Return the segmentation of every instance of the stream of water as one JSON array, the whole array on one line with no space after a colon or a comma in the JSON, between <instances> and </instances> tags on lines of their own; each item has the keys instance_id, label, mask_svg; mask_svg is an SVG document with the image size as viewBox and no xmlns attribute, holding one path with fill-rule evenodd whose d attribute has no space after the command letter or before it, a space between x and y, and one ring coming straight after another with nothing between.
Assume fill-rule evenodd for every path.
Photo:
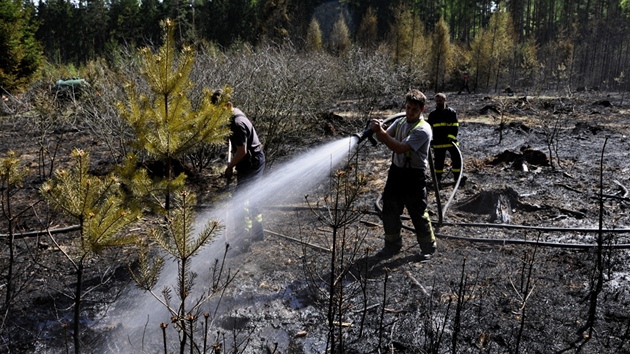
<instances>
[{"instance_id":1,"label":"stream of water","mask_svg":"<svg viewBox=\"0 0 630 354\"><path fill-rule=\"evenodd\" d=\"M235 193L229 201L198 214L196 220L196 232L200 231L209 221L216 220L225 225L230 214L235 213L245 201L261 206L263 211L265 206L279 205L304 201L304 196L322 184L333 171L346 160L358 140L353 137L348 137L314 148L267 172L261 181ZM171 341L175 336L167 310L153 297L148 293L135 287L130 287L94 327L98 331L110 331L109 336L84 347L93 353L129 353L156 352L156 348L161 348L161 337L160 322L169 323ZM240 241L229 234L231 228L227 227L192 260L191 270L198 274L196 282L201 283L209 278L209 268L215 259L221 259L227 242L231 245ZM154 292L159 294L164 287L173 287L177 280L177 263L167 261ZM179 303L173 290L173 303ZM199 288L207 284L196 284Z\"/></svg>"}]
</instances>

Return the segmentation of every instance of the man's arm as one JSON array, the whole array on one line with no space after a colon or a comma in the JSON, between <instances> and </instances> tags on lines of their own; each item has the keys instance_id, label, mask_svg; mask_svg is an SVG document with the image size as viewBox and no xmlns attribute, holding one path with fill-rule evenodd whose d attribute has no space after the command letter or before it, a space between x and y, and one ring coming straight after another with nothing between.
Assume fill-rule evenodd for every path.
<instances>
[{"instance_id":1,"label":"man's arm","mask_svg":"<svg viewBox=\"0 0 630 354\"><path fill-rule=\"evenodd\" d=\"M232 177L233 173L233 169L247 154L247 150L245 146L246 145L236 146L236 152L231 161L226 168L225 173L225 177L229 179Z\"/></svg>"},{"instance_id":2,"label":"man's arm","mask_svg":"<svg viewBox=\"0 0 630 354\"><path fill-rule=\"evenodd\" d=\"M377 119L373 119L370 124L370 127L375 133L377 140L381 142L387 146L391 150L395 153L399 154L404 153L410 150L411 148L407 143L398 141L385 130L382 126L381 121Z\"/></svg>"}]
</instances>

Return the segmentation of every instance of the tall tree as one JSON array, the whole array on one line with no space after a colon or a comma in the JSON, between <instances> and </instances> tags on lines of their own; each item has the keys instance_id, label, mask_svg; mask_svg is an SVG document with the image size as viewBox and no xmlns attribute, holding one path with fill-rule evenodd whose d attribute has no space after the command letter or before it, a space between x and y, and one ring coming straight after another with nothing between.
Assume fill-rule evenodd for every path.
<instances>
[{"instance_id":1,"label":"tall tree","mask_svg":"<svg viewBox=\"0 0 630 354\"><path fill-rule=\"evenodd\" d=\"M43 58L41 45L35 38L36 26L31 22L34 8L31 5L27 6L20 0L5 0L0 2L0 88L10 91L22 89L28 84L43 62Z\"/></svg>"},{"instance_id":2,"label":"tall tree","mask_svg":"<svg viewBox=\"0 0 630 354\"><path fill-rule=\"evenodd\" d=\"M111 0L109 15L109 31L110 40L119 45L126 45L133 48L137 45L140 37L140 24L142 21L140 17L140 6L138 0Z\"/></svg>"},{"instance_id":3,"label":"tall tree","mask_svg":"<svg viewBox=\"0 0 630 354\"><path fill-rule=\"evenodd\" d=\"M145 46L158 46L162 36L161 32L160 21L164 19L160 6L160 2L157 0L142 0L140 7L140 13L143 19L140 23L139 35L140 45Z\"/></svg>"},{"instance_id":4,"label":"tall tree","mask_svg":"<svg viewBox=\"0 0 630 354\"><path fill-rule=\"evenodd\" d=\"M424 45L424 27L418 17L414 15L410 8L400 3L394 7L394 17L391 24L389 41L393 52L392 54L395 64L401 64L412 65L416 63L421 50Z\"/></svg>"},{"instance_id":5,"label":"tall tree","mask_svg":"<svg viewBox=\"0 0 630 354\"><path fill-rule=\"evenodd\" d=\"M375 48L378 42L378 19L376 15L375 11L372 7L368 7L360 22L359 28L356 34L357 41L359 45L366 49L371 49Z\"/></svg>"},{"instance_id":6,"label":"tall tree","mask_svg":"<svg viewBox=\"0 0 630 354\"><path fill-rule=\"evenodd\" d=\"M44 52L49 61L56 63L76 62L73 52L74 30L72 26L76 10L70 0L50 0L48 2L40 1L38 8L38 19L41 23L36 36L41 40L44 45Z\"/></svg>"},{"instance_id":7,"label":"tall tree","mask_svg":"<svg viewBox=\"0 0 630 354\"><path fill-rule=\"evenodd\" d=\"M307 32L306 39L305 48L309 51L316 51L321 50L323 45L322 34L318 21L313 17L310 24Z\"/></svg>"},{"instance_id":8,"label":"tall tree","mask_svg":"<svg viewBox=\"0 0 630 354\"><path fill-rule=\"evenodd\" d=\"M92 42L91 46L94 50L95 56L89 59L95 59L95 57L105 55L105 45L108 39L107 24L109 20L109 14L104 0L89 0L88 3L87 14L87 18L90 25L89 35Z\"/></svg>"},{"instance_id":9,"label":"tall tree","mask_svg":"<svg viewBox=\"0 0 630 354\"><path fill-rule=\"evenodd\" d=\"M449 27L444 18L440 18L435 28L431 39L430 64L431 71L433 78L435 92L441 91L444 87L449 75L453 68L453 52L450 41Z\"/></svg>"},{"instance_id":10,"label":"tall tree","mask_svg":"<svg viewBox=\"0 0 630 354\"><path fill-rule=\"evenodd\" d=\"M348 51L351 44L350 33L343 14L340 14L337 20L334 24L332 30L329 43L329 47L332 53L338 55L342 55Z\"/></svg>"},{"instance_id":11,"label":"tall tree","mask_svg":"<svg viewBox=\"0 0 630 354\"><path fill-rule=\"evenodd\" d=\"M288 5L288 0L274 0L272 1L262 1L260 4L260 22L258 26L259 30L258 32L259 40L268 40L281 43L289 39L289 23L290 17Z\"/></svg>"},{"instance_id":12,"label":"tall tree","mask_svg":"<svg viewBox=\"0 0 630 354\"><path fill-rule=\"evenodd\" d=\"M502 11L497 11L491 17L488 26L479 32L477 34L471 46L473 67L475 78L475 85L482 85L488 89L493 79L495 92L502 76L506 72L508 60L512 57L514 50L514 34L509 13Z\"/></svg>"}]
</instances>

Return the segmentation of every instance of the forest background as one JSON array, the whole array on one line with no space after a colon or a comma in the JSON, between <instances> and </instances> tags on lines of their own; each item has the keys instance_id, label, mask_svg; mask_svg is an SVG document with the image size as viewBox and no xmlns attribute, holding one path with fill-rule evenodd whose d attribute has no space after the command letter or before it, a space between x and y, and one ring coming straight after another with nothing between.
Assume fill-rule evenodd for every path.
<instances>
[{"instance_id":1,"label":"forest background","mask_svg":"<svg viewBox=\"0 0 630 354\"><path fill-rule=\"evenodd\" d=\"M159 22L169 17L178 23L177 40L210 50L225 50L246 46L289 46L298 51L324 49L333 56L344 55L352 45L371 51L378 48L390 52L393 65L420 66L426 74L415 84L437 90L459 86L463 72L470 72L471 88L502 90L507 86L525 88L582 87L608 89L628 88L626 77L630 60L630 0L561 1L557 0L502 1L482 0L371 0L367 1L275 0L216 0L212 1L146 0L5 0L0 3L0 85L7 93L21 90L39 75L44 64L83 66L100 58L106 58L109 64L117 67L116 58L123 51L138 47L160 45L162 34ZM67 75L81 75L71 68Z\"/></svg>"}]
</instances>

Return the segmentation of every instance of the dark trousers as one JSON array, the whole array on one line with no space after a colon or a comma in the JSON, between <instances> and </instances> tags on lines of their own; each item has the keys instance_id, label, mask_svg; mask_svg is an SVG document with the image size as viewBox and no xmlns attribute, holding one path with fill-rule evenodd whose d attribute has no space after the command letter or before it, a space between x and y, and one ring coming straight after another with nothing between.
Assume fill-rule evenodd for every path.
<instances>
[{"instance_id":1,"label":"dark trousers","mask_svg":"<svg viewBox=\"0 0 630 354\"><path fill-rule=\"evenodd\" d=\"M461 172L462 164L462 160L460 154L458 150L455 146L452 146L448 148L434 148L434 166L437 180L440 181L445 171L444 170L446 155L447 151L449 153L452 163L451 168L456 182Z\"/></svg>"},{"instance_id":2,"label":"dark trousers","mask_svg":"<svg viewBox=\"0 0 630 354\"><path fill-rule=\"evenodd\" d=\"M421 245L433 242L435 238L429 216L426 210L427 206L427 197L425 176L423 170L407 168L402 168L392 165L389 170L386 185L383 194L383 211L382 218L384 229L386 242L398 243L401 239L402 222L400 218L405 207L406 207L416 232L417 240Z\"/></svg>"},{"instance_id":3,"label":"dark trousers","mask_svg":"<svg viewBox=\"0 0 630 354\"><path fill-rule=\"evenodd\" d=\"M458 94L461 94L464 89L466 89L466 90L470 95L471 91L469 89L468 82L465 82L462 87L459 91Z\"/></svg>"},{"instance_id":4,"label":"dark trousers","mask_svg":"<svg viewBox=\"0 0 630 354\"><path fill-rule=\"evenodd\" d=\"M237 217L242 220L237 222L243 226L243 231L246 237L252 239L263 239L263 216L260 208L257 202L249 200L245 195L241 217ZM246 170L237 170L237 184L236 191L237 193L242 192L248 188L252 184L256 183L262 179L265 167L265 163L264 158L255 166Z\"/></svg>"}]
</instances>

